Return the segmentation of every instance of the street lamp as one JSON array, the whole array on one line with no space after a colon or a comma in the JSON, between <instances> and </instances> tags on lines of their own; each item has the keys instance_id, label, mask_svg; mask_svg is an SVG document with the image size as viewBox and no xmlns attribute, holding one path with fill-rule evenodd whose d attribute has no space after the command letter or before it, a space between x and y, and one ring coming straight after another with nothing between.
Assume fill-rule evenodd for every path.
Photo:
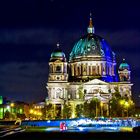
<instances>
[{"instance_id":1,"label":"street lamp","mask_svg":"<svg viewBox=\"0 0 140 140\"><path fill-rule=\"evenodd\" d=\"M14 107L14 103L11 103L10 106L13 107Z\"/></svg>"}]
</instances>

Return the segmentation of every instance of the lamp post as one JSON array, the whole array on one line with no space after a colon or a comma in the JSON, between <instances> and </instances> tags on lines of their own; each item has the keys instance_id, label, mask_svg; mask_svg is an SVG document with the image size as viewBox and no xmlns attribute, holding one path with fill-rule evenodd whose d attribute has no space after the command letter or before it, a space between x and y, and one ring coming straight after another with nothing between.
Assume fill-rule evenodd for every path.
<instances>
[{"instance_id":1,"label":"lamp post","mask_svg":"<svg viewBox=\"0 0 140 140\"><path fill-rule=\"evenodd\" d=\"M101 116L103 116L103 103L102 102L100 103L101 109Z\"/></svg>"},{"instance_id":2,"label":"lamp post","mask_svg":"<svg viewBox=\"0 0 140 140\"><path fill-rule=\"evenodd\" d=\"M12 112L14 105L14 103L11 103L10 105L11 109L10 107L11 112L10 110L11 114L10 112L11 116L11 119L13 119L13 110Z\"/></svg>"},{"instance_id":3,"label":"lamp post","mask_svg":"<svg viewBox=\"0 0 140 140\"><path fill-rule=\"evenodd\" d=\"M122 108L121 110L122 112L121 116L123 117L123 107L125 103L125 100L120 100L120 104Z\"/></svg>"},{"instance_id":4,"label":"lamp post","mask_svg":"<svg viewBox=\"0 0 140 140\"><path fill-rule=\"evenodd\" d=\"M126 100L125 104L124 104L127 110L127 118L128 116L128 112L129 104Z\"/></svg>"}]
</instances>

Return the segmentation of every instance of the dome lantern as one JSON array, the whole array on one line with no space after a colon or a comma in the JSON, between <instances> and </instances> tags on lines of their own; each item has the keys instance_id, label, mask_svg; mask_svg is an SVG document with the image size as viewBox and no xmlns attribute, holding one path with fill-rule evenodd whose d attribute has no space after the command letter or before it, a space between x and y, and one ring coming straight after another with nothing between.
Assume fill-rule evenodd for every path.
<instances>
[{"instance_id":1,"label":"dome lantern","mask_svg":"<svg viewBox=\"0 0 140 140\"><path fill-rule=\"evenodd\" d=\"M89 34L93 34L95 31L94 27L93 26L92 17L92 13L90 13L90 16L89 25L87 29L87 31Z\"/></svg>"}]
</instances>

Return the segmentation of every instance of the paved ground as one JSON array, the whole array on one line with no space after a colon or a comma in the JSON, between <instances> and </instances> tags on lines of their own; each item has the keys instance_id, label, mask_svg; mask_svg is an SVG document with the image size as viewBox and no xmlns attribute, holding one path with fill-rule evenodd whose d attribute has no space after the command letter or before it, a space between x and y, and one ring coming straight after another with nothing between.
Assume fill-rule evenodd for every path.
<instances>
[{"instance_id":1,"label":"paved ground","mask_svg":"<svg viewBox=\"0 0 140 140\"><path fill-rule=\"evenodd\" d=\"M21 126L13 125L6 125L8 126L4 125L2 126L0 126L0 139L9 135L13 135L17 133L25 131L26 130L20 127Z\"/></svg>"},{"instance_id":2,"label":"paved ground","mask_svg":"<svg viewBox=\"0 0 140 140\"><path fill-rule=\"evenodd\" d=\"M53 140L64 140L62 139L69 140L78 140L76 139L83 140L117 140L121 139L134 140L140 140L140 134L136 134L131 131L126 130L126 128L123 128L124 131L120 132L111 130L107 130L103 132L99 129L95 129L91 131L92 130L88 129L85 131L78 129L70 129L67 131L60 131L58 127L49 128L43 127L30 127L25 129L21 127L17 126L2 126L4 127L0 127L0 139L10 139L8 140L15 139L21 140L20 139L26 140L28 139L37 140Z\"/></svg>"},{"instance_id":3,"label":"paved ground","mask_svg":"<svg viewBox=\"0 0 140 140\"><path fill-rule=\"evenodd\" d=\"M140 140L140 135L137 134L137 135L131 132L114 132L116 133L108 132L102 132L96 133L98 132L93 133L89 132L83 132L85 133L81 132L80 133L78 132L23 132L21 133L17 133L13 135L10 135L6 137L3 138L6 139L10 139L8 140L15 139L13 140L18 139L18 140L22 139L25 140L29 139L36 140L64 140L62 139L67 140L117 140L121 139L132 140Z\"/></svg>"}]
</instances>

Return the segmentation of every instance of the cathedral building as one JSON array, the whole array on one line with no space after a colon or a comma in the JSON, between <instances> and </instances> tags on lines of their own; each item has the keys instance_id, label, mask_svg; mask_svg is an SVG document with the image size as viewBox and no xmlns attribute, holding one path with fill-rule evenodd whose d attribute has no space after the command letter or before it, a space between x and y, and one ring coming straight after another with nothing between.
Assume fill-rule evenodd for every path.
<instances>
[{"instance_id":1,"label":"cathedral building","mask_svg":"<svg viewBox=\"0 0 140 140\"><path fill-rule=\"evenodd\" d=\"M65 55L58 43L55 50L51 54L49 62L49 73L47 85L48 94L48 98L47 102L52 104L56 107L60 107L62 112L65 103L70 103L73 109L72 119L75 115L74 111L77 104L82 104L86 101L90 101L93 98L98 98L106 109L108 108L108 104L112 96L113 92L114 94L116 87L122 96L126 96L131 99L131 86L133 85L130 80L130 66L126 62L124 58L117 71L115 53L111 49L109 45L106 40L98 35L96 35L91 16L90 15L89 25L87 29L87 33L78 40L75 44L69 56L69 60L67 60Z\"/></svg>"}]
</instances>

